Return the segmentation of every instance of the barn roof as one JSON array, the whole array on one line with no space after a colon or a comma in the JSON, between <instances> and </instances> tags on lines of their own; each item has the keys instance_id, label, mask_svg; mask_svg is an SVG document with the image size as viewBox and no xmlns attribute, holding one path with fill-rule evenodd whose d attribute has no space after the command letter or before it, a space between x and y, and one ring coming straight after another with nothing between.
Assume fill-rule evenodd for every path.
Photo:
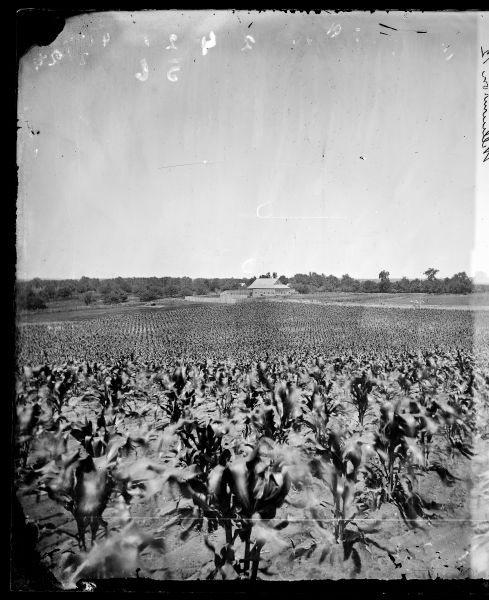
<instances>
[{"instance_id":1,"label":"barn roof","mask_svg":"<svg viewBox=\"0 0 489 600\"><path fill-rule=\"evenodd\" d=\"M290 289L288 285L285 285L279 282L278 277L277 279L271 278L257 278L253 283L248 286L248 289Z\"/></svg>"}]
</instances>

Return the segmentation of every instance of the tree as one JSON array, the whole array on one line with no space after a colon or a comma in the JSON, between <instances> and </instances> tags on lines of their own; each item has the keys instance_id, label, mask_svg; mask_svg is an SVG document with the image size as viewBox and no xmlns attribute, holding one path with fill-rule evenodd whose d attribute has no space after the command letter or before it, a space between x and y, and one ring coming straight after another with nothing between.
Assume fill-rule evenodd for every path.
<instances>
[{"instance_id":1,"label":"tree","mask_svg":"<svg viewBox=\"0 0 489 600\"><path fill-rule=\"evenodd\" d=\"M208 284L212 293L216 293L219 292L220 287L220 283L218 278L208 279ZM174 293L178 293L179 290L177 289L178 290Z\"/></svg>"},{"instance_id":2,"label":"tree","mask_svg":"<svg viewBox=\"0 0 489 600\"><path fill-rule=\"evenodd\" d=\"M428 281L434 281L436 277L436 274L440 271L437 269L433 268L429 268L423 273L427 278Z\"/></svg>"},{"instance_id":3,"label":"tree","mask_svg":"<svg viewBox=\"0 0 489 600\"><path fill-rule=\"evenodd\" d=\"M164 296L169 297L176 297L180 295L180 288L177 284L173 283L170 283L165 287L164 292Z\"/></svg>"},{"instance_id":4,"label":"tree","mask_svg":"<svg viewBox=\"0 0 489 600\"><path fill-rule=\"evenodd\" d=\"M33 290L29 289L26 294L19 294L18 302L20 307L29 310L33 310L46 309L47 307L43 294L38 292L34 292Z\"/></svg>"},{"instance_id":5,"label":"tree","mask_svg":"<svg viewBox=\"0 0 489 600\"><path fill-rule=\"evenodd\" d=\"M132 287L128 280L123 278L119 276L115 280L115 282L120 289L127 293L131 293L132 291Z\"/></svg>"},{"instance_id":6,"label":"tree","mask_svg":"<svg viewBox=\"0 0 489 600\"><path fill-rule=\"evenodd\" d=\"M440 292L440 286L438 280L436 279L436 275L440 270L433 268L429 268L423 273L427 278L424 282L422 286L422 291L428 293L435 293Z\"/></svg>"},{"instance_id":7,"label":"tree","mask_svg":"<svg viewBox=\"0 0 489 600\"><path fill-rule=\"evenodd\" d=\"M155 300L163 295L159 290L159 289L151 285L146 288L141 289L138 293L139 297L139 300L143 302L147 302Z\"/></svg>"},{"instance_id":8,"label":"tree","mask_svg":"<svg viewBox=\"0 0 489 600\"><path fill-rule=\"evenodd\" d=\"M447 282L449 292L454 293L465 294L472 293L474 288L472 280L467 276L466 272L461 272L456 274L451 278Z\"/></svg>"},{"instance_id":9,"label":"tree","mask_svg":"<svg viewBox=\"0 0 489 600\"><path fill-rule=\"evenodd\" d=\"M198 295L205 295L209 293L210 291L209 286L206 280L201 278L200 278L193 280L192 285L193 291Z\"/></svg>"},{"instance_id":10,"label":"tree","mask_svg":"<svg viewBox=\"0 0 489 600\"><path fill-rule=\"evenodd\" d=\"M90 287L90 281L88 277L84 276L82 276L78 282L76 284L77 291L82 294L89 291Z\"/></svg>"},{"instance_id":11,"label":"tree","mask_svg":"<svg viewBox=\"0 0 489 600\"><path fill-rule=\"evenodd\" d=\"M353 292L357 290L358 288L358 282L350 276L348 274L344 274L341 279L340 288L341 291L346 292Z\"/></svg>"},{"instance_id":12,"label":"tree","mask_svg":"<svg viewBox=\"0 0 489 600\"><path fill-rule=\"evenodd\" d=\"M423 282L418 278L417 278L413 280L410 280L409 291L411 293L419 293L423 291Z\"/></svg>"},{"instance_id":13,"label":"tree","mask_svg":"<svg viewBox=\"0 0 489 600\"><path fill-rule=\"evenodd\" d=\"M275 272L274 271L272 275L274 279L277 279L277 273Z\"/></svg>"},{"instance_id":14,"label":"tree","mask_svg":"<svg viewBox=\"0 0 489 600\"><path fill-rule=\"evenodd\" d=\"M59 286L56 293L57 298L62 299L71 299L76 291L76 288L73 282L66 282Z\"/></svg>"},{"instance_id":15,"label":"tree","mask_svg":"<svg viewBox=\"0 0 489 600\"><path fill-rule=\"evenodd\" d=\"M379 274L379 276L378 276L380 280L379 285L379 291L384 293L389 291L391 284L389 277L390 273L386 270L382 270Z\"/></svg>"},{"instance_id":16,"label":"tree","mask_svg":"<svg viewBox=\"0 0 489 600\"><path fill-rule=\"evenodd\" d=\"M376 281L374 281L369 279L364 281L363 280L361 288L363 292L372 293L378 292L379 291L379 287Z\"/></svg>"},{"instance_id":17,"label":"tree","mask_svg":"<svg viewBox=\"0 0 489 600\"><path fill-rule=\"evenodd\" d=\"M313 273L309 273L309 277L310 283L312 287L317 289L318 290L322 288L324 286L325 282L325 277L315 272L311 272Z\"/></svg>"},{"instance_id":18,"label":"tree","mask_svg":"<svg viewBox=\"0 0 489 600\"><path fill-rule=\"evenodd\" d=\"M409 293L410 291L410 282L408 278L404 276L401 280L397 282L397 287L400 292L405 293Z\"/></svg>"},{"instance_id":19,"label":"tree","mask_svg":"<svg viewBox=\"0 0 489 600\"><path fill-rule=\"evenodd\" d=\"M192 279L189 277L185 276L181 278L181 285L182 289L186 289L188 291L190 288L190 293L185 295L192 295L192 290L191 292L192 284Z\"/></svg>"},{"instance_id":20,"label":"tree","mask_svg":"<svg viewBox=\"0 0 489 600\"><path fill-rule=\"evenodd\" d=\"M324 278L323 289L323 290L327 292L330 291L335 291L339 289L340 285L340 279L335 276L331 274Z\"/></svg>"},{"instance_id":21,"label":"tree","mask_svg":"<svg viewBox=\"0 0 489 600\"><path fill-rule=\"evenodd\" d=\"M87 291L83 296L84 303L88 306L92 304L95 300L94 293L90 291Z\"/></svg>"},{"instance_id":22,"label":"tree","mask_svg":"<svg viewBox=\"0 0 489 600\"><path fill-rule=\"evenodd\" d=\"M52 281L47 281L44 287L44 293L46 297L47 300L54 300L56 297L56 283Z\"/></svg>"},{"instance_id":23,"label":"tree","mask_svg":"<svg viewBox=\"0 0 489 600\"><path fill-rule=\"evenodd\" d=\"M185 286L181 288L179 295L182 297L188 296L192 296L193 295L193 291L191 287L190 287Z\"/></svg>"},{"instance_id":24,"label":"tree","mask_svg":"<svg viewBox=\"0 0 489 600\"><path fill-rule=\"evenodd\" d=\"M111 288L103 294L103 301L105 304L109 304L125 302L127 299L127 295L122 289L115 287Z\"/></svg>"},{"instance_id":25,"label":"tree","mask_svg":"<svg viewBox=\"0 0 489 600\"><path fill-rule=\"evenodd\" d=\"M310 286L307 284L300 283L298 284L294 284L294 290L295 288L297 292L301 294L307 294L311 292Z\"/></svg>"}]
</instances>

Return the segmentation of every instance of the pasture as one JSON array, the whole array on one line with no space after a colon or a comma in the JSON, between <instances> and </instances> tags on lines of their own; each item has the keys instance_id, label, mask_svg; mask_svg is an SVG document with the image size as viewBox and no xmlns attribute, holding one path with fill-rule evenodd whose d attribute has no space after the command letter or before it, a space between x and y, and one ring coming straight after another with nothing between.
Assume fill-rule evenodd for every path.
<instances>
[{"instance_id":1,"label":"pasture","mask_svg":"<svg viewBox=\"0 0 489 600\"><path fill-rule=\"evenodd\" d=\"M353 305L378 307L421 308L456 309L465 310L489 310L489 292L476 292L469 294L452 294L404 293L326 292L325 293L303 294L295 299L302 301L326 304Z\"/></svg>"}]
</instances>

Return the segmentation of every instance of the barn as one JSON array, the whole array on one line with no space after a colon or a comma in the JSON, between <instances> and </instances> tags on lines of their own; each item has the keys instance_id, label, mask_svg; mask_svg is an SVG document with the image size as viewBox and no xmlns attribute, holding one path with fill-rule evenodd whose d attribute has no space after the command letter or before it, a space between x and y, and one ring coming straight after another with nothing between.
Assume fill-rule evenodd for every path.
<instances>
[{"instance_id":1,"label":"barn","mask_svg":"<svg viewBox=\"0 0 489 600\"><path fill-rule=\"evenodd\" d=\"M222 291L220 295L222 296L241 297L247 297L251 296L251 293L249 289L245 287L241 287L241 288L230 290L226 290Z\"/></svg>"},{"instance_id":2,"label":"barn","mask_svg":"<svg viewBox=\"0 0 489 600\"><path fill-rule=\"evenodd\" d=\"M246 288L251 291L251 297L259 297L282 296L289 295L295 293L295 290L287 285L281 283L279 279L267 277L267 278L262 277L257 279Z\"/></svg>"}]
</instances>

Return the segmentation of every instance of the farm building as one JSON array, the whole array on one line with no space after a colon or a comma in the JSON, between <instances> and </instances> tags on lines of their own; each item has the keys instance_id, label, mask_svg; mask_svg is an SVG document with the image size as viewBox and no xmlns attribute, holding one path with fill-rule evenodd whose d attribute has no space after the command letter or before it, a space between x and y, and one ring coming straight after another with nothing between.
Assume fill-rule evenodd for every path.
<instances>
[{"instance_id":1,"label":"farm building","mask_svg":"<svg viewBox=\"0 0 489 600\"><path fill-rule=\"evenodd\" d=\"M252 298L268 297L289 295L295 293L295 290L287 285L282 284L277 278L265 277L263 278L258 278L249 286L231 290L225 290L221 292L219 296L215 295L211 296L185 296L185 300L192 302L225 303L230 304L246 301Z\"/></svg>"},{"instance_id":2,"label":"farm building","mask_svg":"<svg viewBox=\"0 0 489 600\"><path fill-rule=\"evenodd\" d=\"M262 277L256 279L247 289L251 291L251 297L257 297L280 296L289 295L295 293L295 290L287 285L281 283L278 279L267 277Z\"/></svg>"},{"instance_id":3,"label":"farm building","mask_svg":"<svg viewBox=\"0 0 489 600\"><path fill-rule=\"evenodd\" d=\"M244 287L239 287L241 288L230 290L226 290L222 291L220 295L222 296L239 297L249 297L251 296L251 292L248 288Z\"/></svg>"}]
</instances>

